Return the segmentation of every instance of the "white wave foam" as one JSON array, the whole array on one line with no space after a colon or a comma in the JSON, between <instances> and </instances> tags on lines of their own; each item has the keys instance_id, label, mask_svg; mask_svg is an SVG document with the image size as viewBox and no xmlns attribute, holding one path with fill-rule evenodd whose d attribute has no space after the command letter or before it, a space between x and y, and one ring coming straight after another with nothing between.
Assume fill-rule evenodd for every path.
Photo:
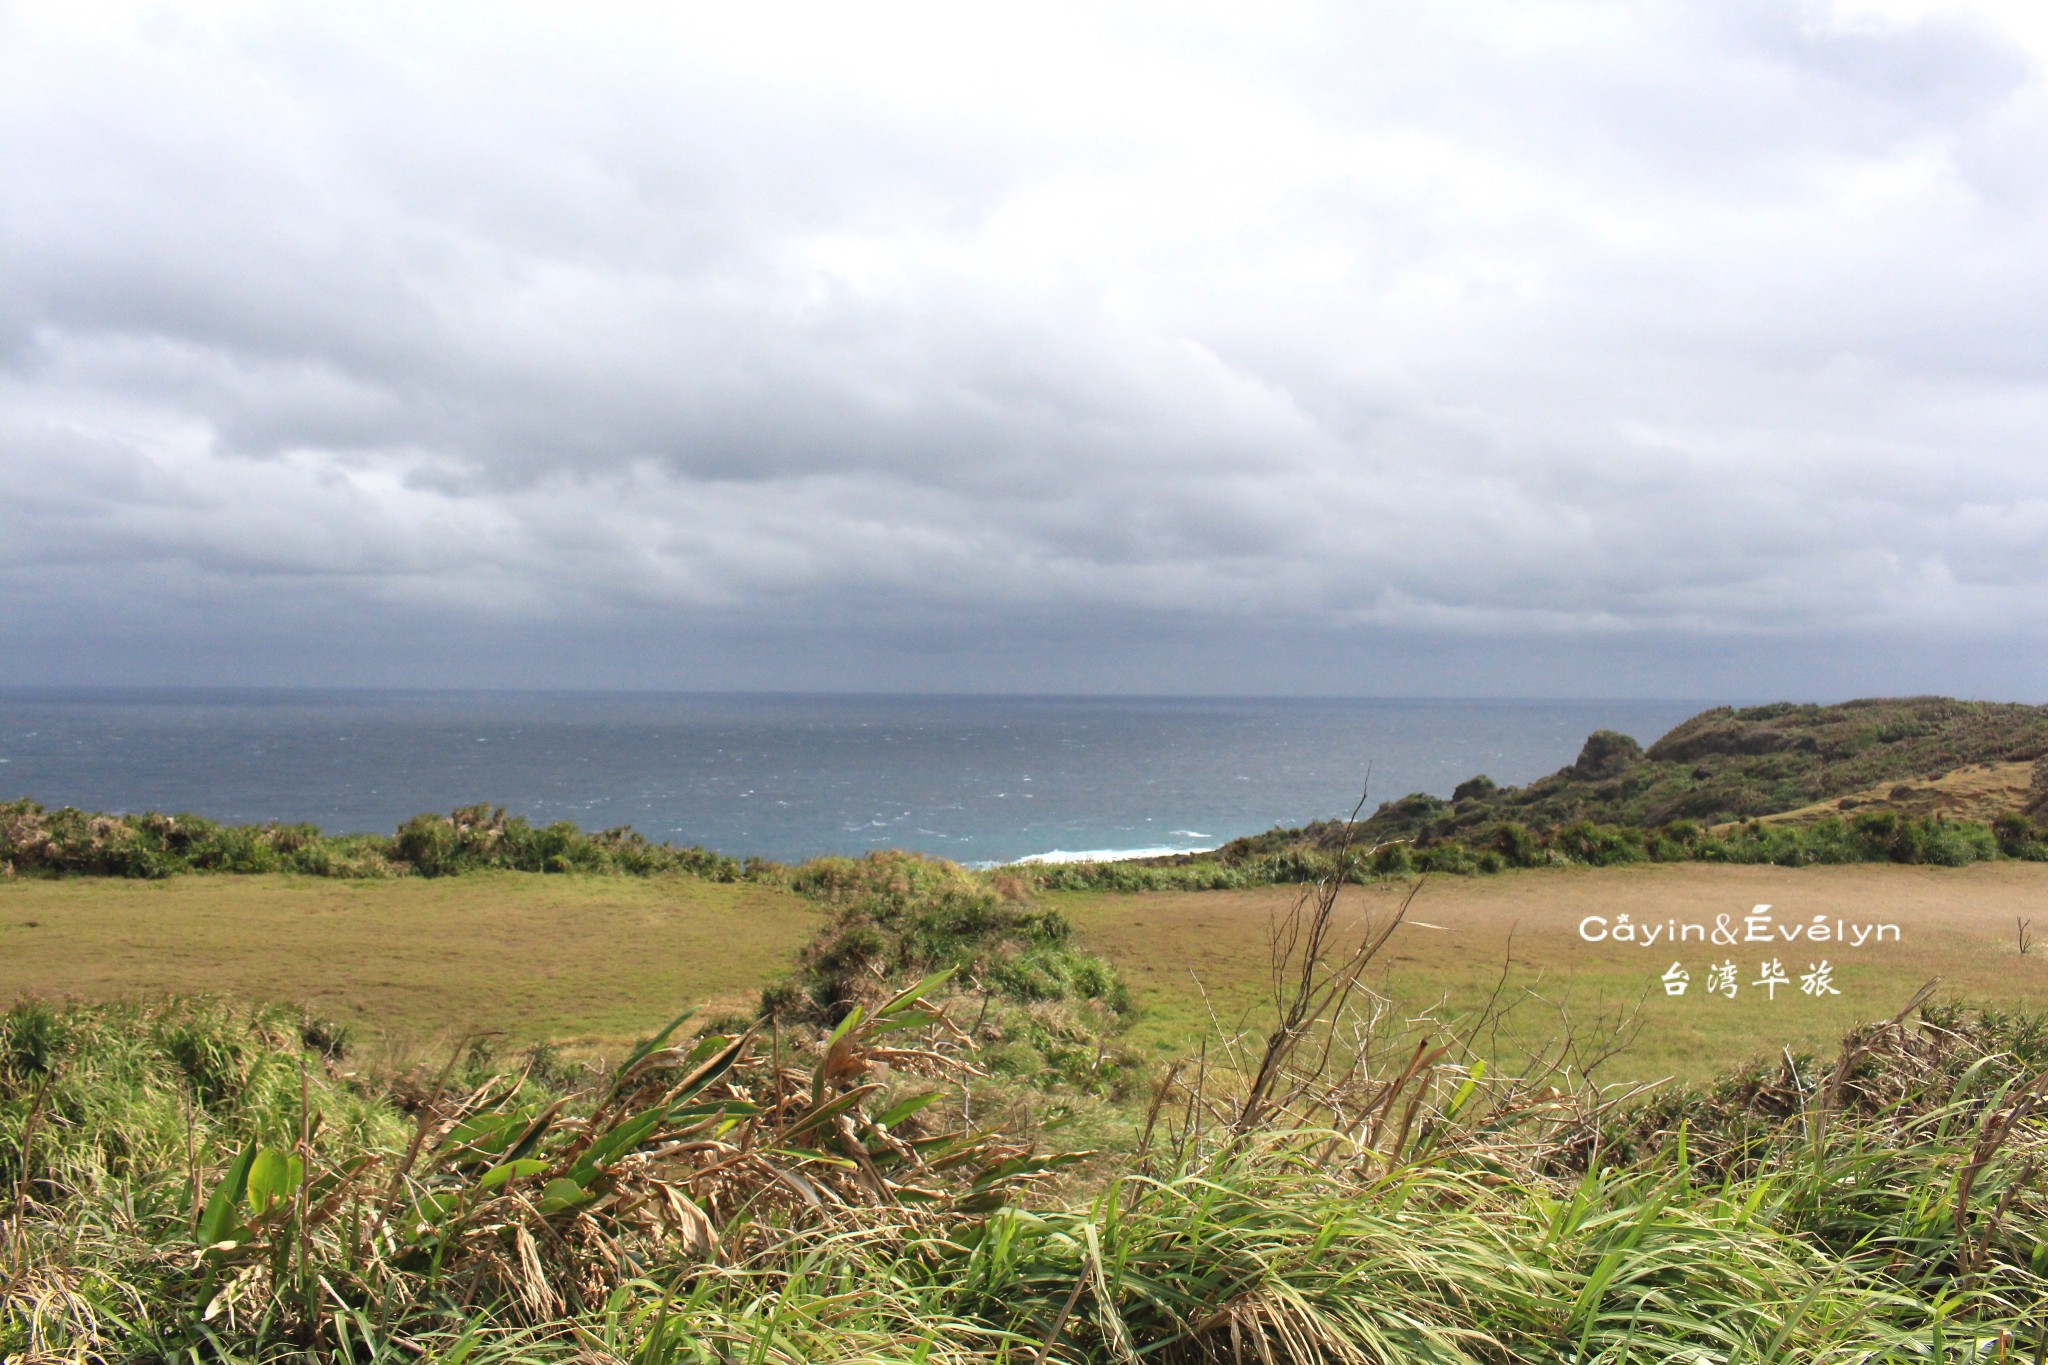
<instances>
[{"instance_id":1,"label":"white wave foam","mask_svg":"<svg viewBox=\"0 0 2048 1365\"><path fill-rule=\"evenodd\" d=\"M1163 846L1140 848L1085 850L1079 851L1057 850L1016 859L1011 865L1038 864L1055 864L1121 861L1214 851L1210 848L1170 847Z\"/></svg>"}]
</instances>

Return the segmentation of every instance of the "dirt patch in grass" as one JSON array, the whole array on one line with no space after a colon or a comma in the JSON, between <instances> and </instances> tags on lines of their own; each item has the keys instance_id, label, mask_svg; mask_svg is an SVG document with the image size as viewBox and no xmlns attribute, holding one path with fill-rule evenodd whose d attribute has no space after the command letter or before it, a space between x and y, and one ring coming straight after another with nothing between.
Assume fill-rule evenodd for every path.
<instances>
[{"instance_id":1,"label":"dirt patch in grass","mask_svg":"<svg viewBox=\"0 0 2048 1365\"><path fill-rule=\"evenodd\" d=\"M1542 1040L1566 1025L1594 1034L1637 1005L1641 1031L1607 1073L1609 1079L1700 1078L1755 1056L1828 1045L1854 1024L1890 1015L1925 981L1938 975L1950 995L2013 1004L2048 1005L2048 865L1998 861L1959 869L1888 866L1782 868L1680 864L1601 869L1542 869L1482 878L1434 878L1425 884L1370 979L1400 1021L1472 1011L1504 981L1503 998L1517 1003L1502 1051ZM1241 891L1049 896L1130 979L1143 1013L1133 1041L1158 1056L1187 1052L1205 1036L1261 1024L1268 991L1268 932L1274 916L1294 903L1295 888ZM1771 904L1774 923L1896 924L1899 939L1855 948L1839 943L1658 944L1647 948L1581 939L1582 918L1630 916L1632 924L1696 921L1712 927L1725 914L1739 934L1752 905ZM1348 893L1352 914L1388 913L1404 888L1382 885ZM1734 999L1703 990L1708 968L1734 961L1740 986ZM1804 995L1799 981L1825 959L1839 995ZM2015 918L2034 919L2043 944L2024 957L2017 950ZM1686 996L1668 996L1660 979L1675 960L1692 975ZM1778 959L1790 981L1772 994L1756 984L1769 960Z\"/></svg>"},{"instance_id":2,"label":"dirt patch in grass","mask_svg":"<svg viewBox=\"0 0 2048 1365\"><path fill-rule=\"evenodd\" d=\"M452 1032L498 1030L514 1043L537 1039L608 1040L648 1032L687 1005L750 1009L763 985L779 977L817 924L817 912L790 893L758 885L712 883L686 877L637 878L490 873L445 879L356 882L285 876L189 876L149 883L93 879L0 881L0 1000L27 994L95 999L209 991L302 1004L370 1032L424 1041Z\"/></svg>"}]
</instances>

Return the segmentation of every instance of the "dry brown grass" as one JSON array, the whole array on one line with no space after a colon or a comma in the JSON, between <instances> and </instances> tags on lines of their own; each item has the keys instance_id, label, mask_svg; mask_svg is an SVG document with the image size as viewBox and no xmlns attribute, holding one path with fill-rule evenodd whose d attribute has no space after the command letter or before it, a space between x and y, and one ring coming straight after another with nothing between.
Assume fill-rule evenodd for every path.
<instances>
[{"instance_id":1,"label":"dry brown grass","mask_svg":"<svg viewBox=\"0 0 2048 1365\"><path fill-rule=\"evenodd\" d=\"M358 882L279 876L188 876L157 882L93 879L0 881L0 1001L26 994L97 999L214 991L301 1004L367 1030L422 1043L449 1031L502 1030L514 1043L542 1038L611 1040L642 1034L685 1005L704 1004L712 1011L753 1006L762 987L786 973L795 951L817 927L818 914L797 896L774 888L693 879L479 873L456 878Z\"/></svg>"},{"instance_id":2,"label":"dry brown grass","mask_svg":"<svg viewBox=\"0 0 2048 1365\"><path fill-rule=\"evenodd\" d=\"M1944 992L1969 998L2048 1007L2048 949L2018 954L2014 919L2026 916L2048 926L2048 865L2001 861L1958 869L1867 865L1801 868L1669 864L1606 869L1543 869L1482 878L1436 878L1427 883L1366 981L1408 1018L1476 1009L1506 977L1505 996L1521 1002L1505 1038L1548 1036L1566 1015L1583 1027L1641 1001L1640 1034L1607 1074L1615 1080L1672 1075L1696 1078L1785 1045L1820 1049L1859 1024L1890 1015L1928 978L1942 976ZM1238 892L1072 894L1049 898L1074 919L1084 939L1126 973L1142 1009L1136 1044L1161 1056L1188 1050L1218 1021L1231 1026L1268 998L1270 925L1298 894L1293 887ZM1897 923L1902 941L1852 950L1807 945L1649 948L1583 942L1576 925L1591 913L1644 920L1737 918L1757 903L1771 903L1779 920L1835 919ZM1709 958L1737 962L1743 984L1734 1000L1704 997L1698 986ZM1816 1000L1799 993L1798 978L1825 954L1842 994ZM1768 956L1779 958L1794 981L1772 1001L1749 985ZM1666 997L1658 979L1675 958L1692 970L1695 984L1686 997ZM1369 905L1392 906L1406 888L1385 884L1348 893L1354 913Z\"/></svg>"},{"instance_id":3,"label":"dry brown grass","mask_svg":"<svg viewBox=\"0 0 2048 1365\"><path fill-rule=\"evenodd\" d=\"M1972 764L1929 779L1883 783L1839 797L1760 818L1760 823L1802 825L1830 816L1845 817L1864 811L1890 810L1920 818L1942 817L1985 824L2002 815L2025 808L2029 804L2034 762Z\"/></svg>"}]
</instances>

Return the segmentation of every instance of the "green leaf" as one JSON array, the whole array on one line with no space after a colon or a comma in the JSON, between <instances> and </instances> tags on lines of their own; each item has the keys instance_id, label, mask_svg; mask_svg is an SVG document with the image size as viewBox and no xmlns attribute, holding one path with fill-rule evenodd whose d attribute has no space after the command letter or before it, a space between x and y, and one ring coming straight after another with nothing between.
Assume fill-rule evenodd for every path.
<instances>
[{"instance_id":1,"label":"green leaf","mask_svg":"<svg viewBox=\"0 0 2048 1365\"><path fill-rule=\"evenodd\" d=\"M439 1224L461 1207L462 1200L459 1192L445 1191L422 1197L413 1207L405 1228L407 1235L417 1238L434 1237L441 1231Z\"/></svg>"},{"instance_id":2,"label":"green leaf","mask_svg":"<svg viewBox=\"0 0 2048 1365\"><path fill-rule=\"evenodd\" d=\"M551 1180L543 1187L538 1207L542 1214L553 1214L589 1201L594 1195L572 1179L558 1177Z\"/></svg>"},{"instance_id":3,"label":"green leaf","mask_svg":"<svg viewBox=\"0 0 2048 1365\"><path fill-rule=\"evenodd\" d=\"M792 1137L807 1131L847 1111L882 1088L878 1083L870 1083L852 1089L813 1109L784 1131L784 1137Z\"/></svg>"},{"instance_id":4,"label":"green leaf","mask_svg":"<svg viewBox=\"0 0 2048 1365\"><path fill-rule=\"evenodd\" d=\"M952 977L955 969L948 968L931 975L901 992L877 1010L877 1018L886 1018L911 1005Z\"/></svg>"},{"instance_id":5,"label":"green leaf","mask_svg":"<svg viewBox=\"0 0 2048 1365\"><path fill-rule=\"evenodd\" d=\"M927 1107L942 1097L942 1092L932 1091L907 1097L886 1109L874 1118L873 1122L880 1127L889 1128Z\"/></svg>"},{"instance_id":6,"label":"green leaf","mask_svg":"<svg viewBox=\"0 0 2048 1365\"><path fill-rule=\"evenodd\" d=\"M274 1149L262 1149L255 1157L246 1176L246 1202L253 1213L259 1216L267 1212L278 1202L289 1199L299 1186L304 1174L303 1161L295 1155Z\"/></svg>"},{"instance_id":7,"label":"green leaf","mask_svg":"<svg viewBox=\"0 0 2048 1365\"><path fill-rule=\"evenodd\" d=\"M836 1044L866 1017L863 1007L855 1005L829 1036L826 1043L827 1051Z\"/></svg>"},{"instance_id":8,"label":"green leaf","mask_svg":"<svg viewBox=\"0 0 2048 1365\"><path fill-rule=\"evenodd\" d=\"M1478 1085L1486 1073L1486 1064L1483 1057L1474 1062L1469 1071L1468 1077L1460 1086L1444 1110L1444 1114L1447 1119L1455 1119L1476 1091Z\"/></svg>"},{"instance_id":9,"label":"green leaf","mask_svg":"<svg viewBox=\"0 0 2048 1365\"><path fill-rule=\"evenodd\" d=\"M489 1157L503 1152L526 1126L529 1120L526 1115L516 1112L495 1112L476 1115L454 1127L440 1144L443 1150L468 1149L480 1157Z\"/></svg>"},{"instance_id":10,"label":"green leaf","mask_svg":"<svg viewBox=\"0 0 2048 1365\"><path fill-rule=\"evenodd\" d=\"M680 1064L683 1068L694 1068L718 1051L732 1043L732 1035L712 1033L707 1033L699 1037Z\"/></svg>"},{"instance_id":11,"label":"green leaf","mask_svg":"<svg viewBox=\"0 0 2048 1365\"><path fill-rule=\"evenodd\" d=\"M247 1189L251 1168L257 1156L257 1147L252 1143L233 1162L210 1198L197 1226L197 1236L201 1246L210 1246L226 1240L239 1226L236 1211Z\"/></svg>"},{"instance_id":12,"label":"green leaf","mask_svg":"<svg viewBox=\"0 0 2048 1365\"><path fill-rule=\"evenodd\" d=\"M676 1131L759 1115L763 1111L759 1105L730 1099L674 1107L670 1112L670 1129Z\"/></svg>"},{"instance_id":13,"label":"green leaf","mask_svg":"<svg viewBox=\"0 0 2048 1365\"><path fill-rule=\"evenodd\" d=\"M726 1040L715 1050L700 1059L696 1052L690 1059L697 1063L674 1092L671 1101L694 1095L730 1070L745 1050L753 1035L747 1034ZM698 1053L705 1051L700 1046Z\"/></svg>"},{"instance_id":14,"label":"green leaf","mask_svg":"<svg viewBox=\"0 0 2048 1365\"><path fill-rule=\"evenodd\" d=\"M668 1117L668 1107L664 1105L650 1109L622 1122L589 1148L570 1173L572 1177L587 1179L611 1162L640 1144Z\"/></svg>"},{"instance_id":15,"label":"green leaf","mask_svg":"<svg viewBox=\"0 0 2048 1365\"><path fill-rule=\"evenodd\" d=\"M478 1190L492 1190L504 1185L509 1181L536 1175L547 1169L549 1164L546 1160L528 1158L515 1160L496 1166L485 1172L478 1180Z\"/></svg>"},{"instance_id":16,"label":"green leaf","mask_svg":"<svg viewBox=\"0 0 2048 1365\"><path fill-rule=\"evenodd\" d=\"M646 1058L665 1044L678 1028L697 1012L693 1007L684 1011L669 1022L667 1026L635 1048L616 1071L613 1082L606 1095L607 1100L620 1089L635 1067Z\"/></svg>"},{"instance_id":17,"label":"green leaf","mask_svg":"<svg viewBox=\"0 0 2048 1365\"><path fill-rule=\"evenodd\" d=\"M901 1030L923 1027L938 1022L940 1016L933 1012L921 1009L885 1016L879 1015L868 1030L869 1037L874 1037Z\"/></svg>"},{"instance_id":18,"label":"green leaf","mask_svg":"<svg viewBox=\"0 0 2048 1365\"><path fill-rule=\"evenodd\" d=\"M507 1154L507 1159L516 1160L528 1157L536 1148L568 1101L566 1097L548 1106L539 1116L534 1119Z\"/></svg>"},{"instance_id":19,"label":"green leaf","mask_svg":"<svg viewBox=\"0 0 2048 1365\"><path fill-rule=\"evenodd\" d=\"M857 1170L859 1165L850 1159L814 1149L791 1147L764 1148L761 1154L770 1157L781 1157L843 1170Z\"/></svg>"}]
</instances>

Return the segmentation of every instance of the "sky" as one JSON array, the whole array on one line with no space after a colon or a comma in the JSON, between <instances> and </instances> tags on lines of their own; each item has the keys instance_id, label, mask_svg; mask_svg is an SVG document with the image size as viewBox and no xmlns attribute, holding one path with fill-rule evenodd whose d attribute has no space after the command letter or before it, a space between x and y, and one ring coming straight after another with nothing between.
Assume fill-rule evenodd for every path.
<instances>
[{"instance_id":1,"label":"sky","mask_svg":"<svg viewBox=\"0 0 2048 1365\"><path fill-rule=\"evenodd\" d=\"M291 685L1832 699L1909 691L2048 701L2048 12L2042 6L1511 0L1494 3L1026 4L0 4L0 684Z\"/></svg>"}]
</instances>

